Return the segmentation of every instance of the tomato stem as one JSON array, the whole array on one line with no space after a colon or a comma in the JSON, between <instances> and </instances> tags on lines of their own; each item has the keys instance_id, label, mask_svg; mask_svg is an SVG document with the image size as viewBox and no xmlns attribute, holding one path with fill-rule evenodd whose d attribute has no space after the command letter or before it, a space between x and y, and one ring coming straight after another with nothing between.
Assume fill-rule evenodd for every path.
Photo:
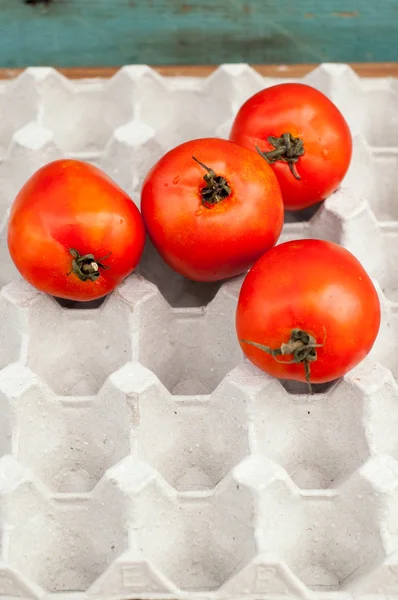
<instances>
[{"instance_id":1,"label":"tomato stem","mask_svg":"<svg viewBox=\"0 0 398 600\"><path fill-rule=\"evenodd\" d=\"M279 348L274 349L259 343L247 340L239 340L243 343L251 345L271 355L278 362L285 364L299 364L303 363L306 382L308 383L310 394L313 393L310 377L310 363L317 360L317 353L316 348L323 347L324 344L317 344L315 338L303 330L293 328L289 341L281 344ZM277 356L293 355L293 360L287 361L278 359Z\"/></svg>"},{"instance_id":2,"label":"tomato stem","mask_svg":"<svg viewBox=\"0 0 398 600\"><path fill-rule=\"evenodd\" d=\"M298 180L302 179L297 172L295 165L299 159L305 152L303 140L294 137L289 133L285 133L279 137L269 136L267 140L275 149L267 152L265 152L260 150L258 146L255 147L257 151L269 164L273 164L279 160L287 163L293 176Z\"/></svg>"},{"instance_id":3,"label":"tomato stem","mask_svg":"<svg viewBox=\"0 0 398 600\"><path fill-rule=\"evenodd\" d=\"M73 258L71 271L67 274L69 275L73 272L81 281L88 281L86 280L95 281L100 275L100 268L105 270L111 267L103 264L102 261L108 258L111 253L109 253L105 256L97 260L93 254L89 254L81 255L75 248L70 248L69 251Z\"/></svg>"},{"instance_id":4,"label":"tomato stem","mask_svg":"<svg viewBox=\"0 0 398 600\"><path fill-rule=\"evenodd\" d=\"M198 163L201 167L208 172L203 177L207 185L201 189L202 203L205 207L209 208L209 205L213 205L221 202L231 194L231 189L227 181L224 177L216 175L214 171L196 158L192 156L192 159Z\"/></svg>"}]
</instances>

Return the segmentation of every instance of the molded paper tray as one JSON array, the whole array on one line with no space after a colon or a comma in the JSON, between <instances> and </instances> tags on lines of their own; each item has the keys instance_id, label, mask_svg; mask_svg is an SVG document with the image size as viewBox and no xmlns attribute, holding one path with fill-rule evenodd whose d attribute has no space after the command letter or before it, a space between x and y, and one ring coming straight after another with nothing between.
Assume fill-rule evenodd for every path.
<instances>
[{"instance_id":1,"label":"molded paper tray","mask_svg":"<svg viewBox=\"0 0 398 600\"><path fill-rule=\"evenodd\" d=\"M189 599L285 598L347 600L353 598L398 598L398 359L397 336L398 284L398 85L396 80L360 79L346 65L322 65L303 79L328 94L348 118L354 137L354 160L341 189L321 206L286 223L281 241L303 236L335 240L356 254L377 284L384 312L381 331L370 357L341 381L317 388L317 395L309 396L305 386L275 381L244 360L235 337L234 314L241 278L221 284L194 284L169 271L148 244L139 270L98 307L79 309L73 302L60 304L22 282L9 260L5 241L9 205L25 180L41 165L60 156L77 156L103 167L138 203L140 186L148 168L168 149L187 138L228 134L232 116L247 97L270 83L245 65L223 65L207 79L162 78L146 66L123 67L111 80L68 81L52 69L28 68L18 79L0 84L0 204L3 221L0 238L1 271L0 318L0 514L1 535L0 596L67 600L152 598Z\"/></svg>"}]
</instances>

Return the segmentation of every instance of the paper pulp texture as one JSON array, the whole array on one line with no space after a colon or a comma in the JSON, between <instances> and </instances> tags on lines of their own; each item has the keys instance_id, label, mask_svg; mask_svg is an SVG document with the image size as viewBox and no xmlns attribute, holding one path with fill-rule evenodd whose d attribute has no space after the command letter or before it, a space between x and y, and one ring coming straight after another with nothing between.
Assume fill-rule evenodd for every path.
<instances>
[{"instance_id":1,"label":"paper pulp texture","mask_svg":"<svg viewBox=\"0 0 398 600\"><path fill-rule=\"evenodd\" d=\"M0 259L0 530L0 597L45 600L147 599L210 600L273 599L338 600L398 598L398 359L397 336L398 276L398 82L392 79L361 79L346 65L324 64L302 79L327 94L346 116L354 137L353 163L340 189L319 207L285 223L281 240L316 237L340 243L357 256L377 285L383 312L380 334L368 358L342 380L318 388L312 397L304 385L274 380L244 360L235 336L234 315L242 277L222 284L194 284L167 269L148 242L140 268L103 302L82 310L76 303L60 303L23 283L8 257L6 236L9 207L22 184L42 165L63 155L87 160L106 170L138 203L144 174L165 151L185 140L208 136L227 137L234 114L245 99L262 88L285 79L265 79L246 65L223 65L207 78L162 78L146 66L122 67L110 80L69 81L50 68L28 68L16 79L0 83Z\"/></svg>"}]
</instances>

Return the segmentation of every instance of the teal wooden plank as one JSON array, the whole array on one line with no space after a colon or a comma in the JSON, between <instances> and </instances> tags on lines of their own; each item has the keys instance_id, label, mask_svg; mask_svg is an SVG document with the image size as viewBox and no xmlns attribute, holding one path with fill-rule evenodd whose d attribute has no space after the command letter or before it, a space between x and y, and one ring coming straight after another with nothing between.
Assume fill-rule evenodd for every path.
<instances>
[{"instance_id":1,"label":"teal wooden plank","mask_svg":"<svg viewBox=\"0 0 398 600\"><path fill-rule=\"evenodd\" d=\"M28 4L22 0L0 0L0 67L52 64L56 66L109 66L129 63L166 64L217 64L223 62L277 63L295 63L329 61L359 62L364 61L398 61L398 0L303 0L294 2L289 0L53 0L46 3Z\"/></svg>"}]
</instances>

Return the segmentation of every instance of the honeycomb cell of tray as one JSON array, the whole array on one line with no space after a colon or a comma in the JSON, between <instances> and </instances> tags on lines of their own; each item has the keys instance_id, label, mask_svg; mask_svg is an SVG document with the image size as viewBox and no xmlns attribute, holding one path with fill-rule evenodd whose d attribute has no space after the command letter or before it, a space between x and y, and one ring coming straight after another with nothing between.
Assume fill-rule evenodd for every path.
<instances>
[{"instance_id":1,"label":"honeycomb cell of tray","mask_svg":"<svg viewBox=\"0 0 398 600\"><path fill-rule=\"evenodd\" d=\"M176 490L188 492L213 488L230 470L234 465L247 456L249 452L246 421L245 394L227 378L218 386L211 396L172 396L152 373L139 363L127 365L111 378L113 382L117 376L120 388L123 380L130 403L132 432L132 442L133 454L146 463L152 465Z\"/></svg>"},{"instance_id":2,"label":"honeycomb cell of tray","mask_svg":"<svg viewBox=\"0 0 398 600\"><path fill-rule=\"evenodd\" d=\"M181 589L195 591L216 589L232 574L243 567L255 554L253 515L253 499L250 491L245 485L241 485L230 475L211 493L205 492L178 494L171 488L153 471L129 457L108 472L105 478L125 497L124 505L125 515L130 524L130 548L139 552L142 560L147 560L161 574ZM130 473L135 473L135 482L131 481Z\"/></svg>"},{"instance_id":3,"label":"honeycomb cell of tray","mask_svg":"<svg viewBox=\"0 0 398 600\"><path fill-rule=\"evenodd\" d=\"M6 562L16 569L31 581L50 592L63 592L84 591L100 576L111 562L128 547L127 533L120 521L119 512L109 512L95 496L91 497L83 495L42 496L40 504L31 505L28 501L33 494L25 491L24 504L19 500L24 490L20 489L13 496L15 508L9 511L9 527L6 533L7 541Z\"/></svg>"},{"instance_id":4,"label":"honeycomb cell of tray","mask_svg":"<svg viewBox=\"0 0 398 600\"><path fill-rule=\"evenodd\" d=\"M258 552L270 558L281 560L310 588L321 591L341 589L378 565L386 556L387 549L380 520L387 510L391 510L389 493L379 494L375 500L376 486L367 474L369 468L367 463L336 491L329 490L301 492L293 485L283 469L271 461L254 456L235 468L235 477L250 487L256 488L258 493L256 538L258 542ZM379 469L390 472L389 460L386 468L384 459L374 459ZM393 460L394 466L396 477L397 463ZM360 500L361 511L357 509Z\"/></svg>"},{"instance_id":5,"label":"honeycomb cell of tray","mask_svg":"<svg viewBox=\"0 0 398 600\"><path fill-rule=\"evenodd\" d=\"M127 306L114 295L110 295L98 309L64 309L53 299L42 294L30 313L30 339L28 351L28 366L42 378L58 395L87 396L97 393L108 376L115 371L131 358L132 352L129 331L125 326L128 315Z\"/></svg>"},{"instance_id":6,"label":"honeycomb cell of tray","mask_svg":"<svg viewBox=\"0 0 398 600\"><path fill-rule=\"evenodd\" d=\"M249 419L249 433L251 452L263 454L283 467L298 487L312 489L335 488L369 458L370 453L364 429L363 414L364 410L362 389L357 389L351 381L341 381L327 393L310 396L309 394L297 395L286 392L278 381L265 376L256 378L257 387L252 383L247 384L250 390ZM245 370L252 375L253 381L256 375L250 365L245 365ZM243 392L244 384L240 384Z\"/></svg>"},{"instance_id":7,"label":"honeycomb cell of tray","mask_svg":"<svg viewBox=\"0 0 398 600\"><path fill-rule=\"evenodd\" d=\"M109 102L119 116L120 121L117 126L130 121L134 118L159 131L166 127L173 120L175 108L167 79L161 77L153 70L145 65L129 65L121 68L105 85L106 94Z\"/></svg>"},{"instance_id":8,"label":"honeycomb cell of tray","mask_svg":"<svg viewBox=\"0 0 398 600\"><path fill-rule=\"evenodd\" d=\"M303 389L301 394L289 393L280 382L266 376L247 361L229 374L228 378L247 399L249 445L251 453L262 453L283 467L297 486L303 489L337 488L364 463L374 456L387 454L398 460L398 447L395 440L394 432L398 423L398 386L391 371L368 358L342 379L324 392L311 395Z\"/></svg>"},{"instance_id":9,"label":"honeycomb cell of tray","mask_svg":"<svg viewBox=\"0 0 398 600\"><path fill-rule=\"evenodd\" d=\"M123 107L126 101L122 96L117 99L108 97L103 81L98 80L84 81L77 83L69 81L53 69L48 69L46 74L41 78L36 69L29 69L28 74L35 83L35 88L40 96L40 123L53 131L56 144L66 153L76 153L86 156L95 155L103 149L113 130L127 120L132 118L131 110L126 117Z\"/></svg>"},{"instance_id":10,"label":"honeycomb cell of tray","mask_svg":"<svg viewBox=\"0 0 398 600\"><path fill-rule=\"evenodd\" d=\"M210 394L231 369L241 361L242 355L236 336L234 318L237 300L236 281L224 285L206 308L190 308L172 309L155 287L153 293L145 302L145 307L141 312L141 321L139 325L140 352L139 359L142 364L154 372L172 394L183 395ZM129 286L134 286L134 278L130 278L120 289L121 294Z\"/></svg>"},{"instance_id":11,"label":"honeycomb cell of tray","mask_svg":"<svg viewBox=\"0 0 398 600\"><path fill-rule=\"evenodd\" d=\"M47 386L27 368L15 363L0 371L0 401L3 407L1 425L2 432L0 454L12 453L20 462L34 471L36 475L48 488L57 492L85 492L93 488L107 469L116 463L130 452L130 431L135 422L128 395L123 388L129 376L111 377L102 388L99 394L93 397L56 397Z\"/></svg>"}]
</instances>

